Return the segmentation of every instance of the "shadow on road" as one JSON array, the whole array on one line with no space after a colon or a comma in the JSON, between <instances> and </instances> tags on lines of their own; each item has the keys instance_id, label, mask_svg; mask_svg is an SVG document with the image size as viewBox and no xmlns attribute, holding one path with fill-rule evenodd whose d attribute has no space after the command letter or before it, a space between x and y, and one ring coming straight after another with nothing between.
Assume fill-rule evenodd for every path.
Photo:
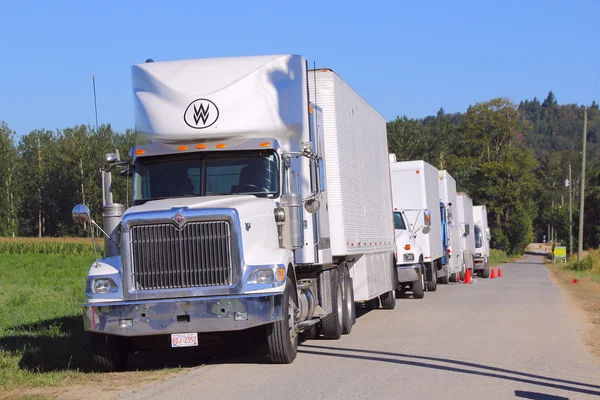
<instances>
[{"instance_id":1,"label":"shadow on road","mask_svg":"<svg viewBox=\"0 0 600 400\"><path fill-rule=\"evenodd\" d=\"M425 368L442 370L446 371L513 381L528 384L597 396L600 396L600 390L591 389L600 389L599 385L590 384L548 377L479 364L435 357L357 349L339 348L314 345L303 345L299 352L312 355L336 357L348 359L356 359L368 361L376 361ZM452 365L443 365L428 363L422 361L430 361ZM487 371L481 371L460 367L467 367L481 369ZM365 355L347 354L347 352L366 354ZM330 350L325 352L320 350Z\"/></svg>"},{"instance_id":2,"label":"shadow on road","mask_svg":"<svg viewBox=\"0 0 600 400\"><path fill-rule=\"evenodd\" d=\"M515 390L515 397L534 400L570 400L566 397L550 395L536 392L523 391L519 390Z\"/></svg>"}]
</instances>

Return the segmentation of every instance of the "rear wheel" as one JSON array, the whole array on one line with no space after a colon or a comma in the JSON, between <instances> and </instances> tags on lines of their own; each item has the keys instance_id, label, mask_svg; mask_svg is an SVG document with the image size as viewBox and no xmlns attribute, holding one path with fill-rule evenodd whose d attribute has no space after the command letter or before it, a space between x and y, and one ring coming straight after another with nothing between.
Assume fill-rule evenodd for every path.
<instances>
[{"instance_id":1,"label":"rear wheel","mask_svg":"<svg viewBox=\"0 0 600 400\"><path fill-rule=\"evenodd\" d=\"M460 276L460 280L464 282L465 280L465 270L463 270L465 269L461 270L459 274Z\"/></svg>"},{"instance_id":2,"label":"rear wheel","mask_svg":"<svg viewBox=\"0 0 600 400\"><path fill-rule=\"evenodd\" d=\"M294 286L288 278L284 291L283 302L284 318L280 321L278 321L267 326L267 339L269 355L272 362L278 364L289 364L293 362L296 357L299 338L297 332L297 325L295 316L297 307L296 302L295 290Z\"/></svg>"},{"instance_id":3,"label":"rear wheel","mask_svg":"<svg viewBox=\"0 0 600 400\"><path fill-rule=\"evenodd\" d=\"M450 277L451 282L458 283L459 283L459 273L457 272L453 273L452 273Z\"/></svg>"},{"instance_id":4,"label":"rear wheel","mask_svg":"<svg viewBox=\"0 0 600 400\"><path fill-rule=\"evenodd\" d=\"M129 348L127 338L119 336L101 334L99 333L90 333L90 347L95 365L103 372L117 372L124 371L127 365Z\"/></svg>"},{"instance_id":5,"label":"rear wheel","mask_svg":"<svg viewBox=\"0 0 600 400\"><path fill-rule=\"evenodd\" d=\"M348 271L347 268L344 268L344 302L345 310L344 308L343 330L343 334L349 334L351 331L356 319L355 307L353 289L353 284Z\"/></svg>"},{"instance_id":6,"label":"rear wheel","mask_svg":"<svg viewBox=\"0 0 600 400\"><path fill-rule=\"evenodd\" d=\"M413 285L413 297L416 299L421 299L424 297L425 281L425 275L423 270L423 266L422 266L419 273L419 278L418 280L413 282L412 287Z\"/></svg>"},{"instance_id":7,"label":"rear wheel","mask_svg":"<svg viewBox=\"0 0 600 400\"><path fill-rule=\"evenodd\" d=\"M343 329L344 305L342 282L338 269L334 268L322 273L328 275L328 286L327 294L331 300L332 308L330 314L323 318L321 322L321 330L325 339L338 339L341 337Z\"/></svg>"},{"instance_id":8,"label":"rear wheel","mask_svg":"<svg viewBox=\"0 0 600 400\"><path fill-rule=\"evenodd\" d=\"M392 290L387 292L380 296L381 305L383 309L392 310L395 308L396 303L395 290Z\"/></svg>"}]
</instances>

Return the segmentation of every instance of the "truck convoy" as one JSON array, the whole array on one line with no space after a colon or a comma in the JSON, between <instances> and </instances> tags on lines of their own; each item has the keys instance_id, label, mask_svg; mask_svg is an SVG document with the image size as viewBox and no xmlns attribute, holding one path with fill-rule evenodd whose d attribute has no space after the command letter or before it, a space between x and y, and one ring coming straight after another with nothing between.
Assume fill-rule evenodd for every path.
<instances>
[{"instance_id":1,"label":"truck convoy","mask_svg":"<svg viewBox=\"0 0 600 400\"><path fill-rule=\"evenodd\" d=\"M436 291L438 277L443 279L448 276L444 264L443 233L442 216L440 212L440 201L437 169L424 161L411 161L391 162L390 167L392 182L394 211L400 211L407 221L410 231L422 253L422 261L412 264L398 264L398 275L402 282L419 282L423 269L425 273L427 291Z\"/></svg>"},{"instance_id":2,"label":"truck convoy","mask_svg":"<svg viewBox=\"0 0 600 400\"><path fill-rule=\"evenodd\" d=\"M297 54L158 62L149 61L132 67L136 138L129 160L121 161L116 153L108 155L104 172L104 205L105 257L94 262L87 275L87 303L83 305L84 329L90 333L95 362L106 371L124 369L130 349L143 348L144 338L151 337L172 347L198 346L198 333L233 331L262 327L272 363L292 363L296 356L299 333L334 339L351 332L355 319L355 302L362 302L371 308L394 309L398 284L394 259L396 251L385 120L331 69L308 71L306 60ZM437 184L432 185L430 168L422 163L411 164L410 174L427 178L427 185L410 215L414 225L429 217L430 198L438 202ZM117 168L127 168L132 174L133 206L128 209L112 200L110 173ZM431 214L435 235L419 241L428 245L424 260L430 267L430 280L435 280L442 254L438 212ZM72 212L75 220L94 222L86 205L77 205Z\"/></svg>"},{"instance_id":3,"label":"truck convoy","mask_svg":"<svg viewBox=\"0 0 600 400\"><path fill-rule=\"evenodd\" d=\"M474 266L474 272L484 278L489 278L490 274L488 260L490 253L490 246L491 234L488 226L487 213L487 209L485 205L473 206L474 238L475 243Z\"/></svg>"},{"instance_id":4,"label":"truck convoy","mask_svg":"<svg viewBox=\"0 0 600 400\"><path fill-rule=\"evenodd\" d=\"M449 277L450 281L457 282L464 278L464 272L460 249L460 230L459 225L455 220L455 210L457 206L457 201L456 180L445 170L438 171L440 198L440 205L442 214L446 216L445 230L447 238L446 254L447 260L447 268L448 274L445 279Z\"/></svg>"},{"instance_id":5,"label":"truck convoy","mask_svg":"<svg viewBox=\"0 0 600 400\"><path fill-rule=\"evenodd\" d=\"M473 232L473 203L471 198L465 193L457 192L457 200L458 222L460 230L461 240L460 239L462 257L464 264L464 270L470 270L472 274L474 271L474 262L473 258L475 254L475 241Z\"/></svg>"}]
</instances>

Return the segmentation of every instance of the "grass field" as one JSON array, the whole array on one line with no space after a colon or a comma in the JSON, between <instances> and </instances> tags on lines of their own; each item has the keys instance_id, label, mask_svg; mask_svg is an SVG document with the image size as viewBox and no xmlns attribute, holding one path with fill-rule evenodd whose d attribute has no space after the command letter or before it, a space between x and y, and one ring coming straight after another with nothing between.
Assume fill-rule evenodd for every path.
<instances>
[{"instance_id":1,"label":"grass field","mask_svg":"<svg viewBox=\"0 0 600 400\"><path fill-rule=\"evenodd\" d=\"M0 389L0 399L38 400L52 398L76 391L70 396L78 398L88 392L95 397L102 391L107 395L119 389L136 386L145 382L165 377L177 369L162 369L163 365L145 367L143 372L133 371L117 374L94 373L82 323L81 306L85 301L85 281L88 269L94 260L93 256L49 254L0 254Z\"/></svg>"}]
</instances>

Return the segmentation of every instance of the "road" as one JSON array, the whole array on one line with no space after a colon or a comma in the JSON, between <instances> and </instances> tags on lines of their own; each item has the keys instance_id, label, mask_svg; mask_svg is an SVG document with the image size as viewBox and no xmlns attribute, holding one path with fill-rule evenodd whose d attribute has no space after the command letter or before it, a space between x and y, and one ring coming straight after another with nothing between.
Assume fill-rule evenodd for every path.
<instances>
[{"instance_id":1,"label":"road","mask_svg":"<svg viewBox=\"0 0 600 400\"><path fill-rule=\"evenodd\" d=\"M422 399L577 399L600 398L600 362L587 352L579 336L577 318L571 314L565 296L550 279L540 256L528 255L520 261L502 266L503 277L495 280L478 279L474 284L439 285L436 293L426 293L424 300L402 299L393 311L377 310L366 313L359 318L352 333L337 341L314 340L303 343L295 362L290 365L273 365L255 362L253 358L230 354L215 358L206 356L201 362L209 365L191 369L168 380L143 389L119 394L118 399L253 399Z\"/></svg>"}]
</instances>

